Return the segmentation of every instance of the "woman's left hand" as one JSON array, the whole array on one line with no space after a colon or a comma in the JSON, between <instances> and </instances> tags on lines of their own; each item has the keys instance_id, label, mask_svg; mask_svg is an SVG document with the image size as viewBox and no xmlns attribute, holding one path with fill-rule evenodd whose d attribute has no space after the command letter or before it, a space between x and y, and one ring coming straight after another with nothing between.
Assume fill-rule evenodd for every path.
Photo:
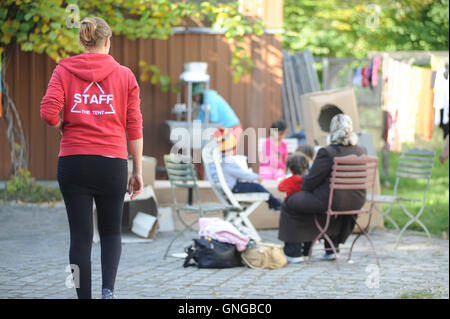
<instances>
[{"instance_id":1,"label":"woman's left hand","mask_svg":"<svg viewBox=\"0 0 450 319\"><path fill-rule=\"evenodd\" d=\"M133 200L135 198L142 192L143 188L143 179L141 174L132 174L132 176L130 178L128 185L128 192L131 196L131 200Z\"/></svg>"}]
</instances>

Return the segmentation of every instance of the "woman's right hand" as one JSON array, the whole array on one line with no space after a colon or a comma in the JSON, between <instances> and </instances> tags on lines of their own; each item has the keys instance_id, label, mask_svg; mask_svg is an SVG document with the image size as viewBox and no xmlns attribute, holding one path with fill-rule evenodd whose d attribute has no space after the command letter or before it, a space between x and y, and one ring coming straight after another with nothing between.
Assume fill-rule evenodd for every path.
<instances>
[{"instance_id":1,"label":"woman's right hand","mask_svg":"<svg viewBox=\"0 0 450 319\"><path fill-rule=\"evenodd\" d=\"M143 181L142 174L134 174L134 172L130 178L128 185L128 192L130 195L132 200L135 198L142 192L143 188Z\"/></svg>"}]
</instances>

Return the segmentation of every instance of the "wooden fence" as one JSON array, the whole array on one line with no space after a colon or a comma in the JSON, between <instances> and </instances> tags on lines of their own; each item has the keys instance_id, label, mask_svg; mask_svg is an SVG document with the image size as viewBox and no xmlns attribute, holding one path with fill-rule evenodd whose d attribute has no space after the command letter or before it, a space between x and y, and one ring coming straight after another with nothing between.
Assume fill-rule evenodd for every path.
<instances>
[{"instance_id":1,"label":"wooden fence","mask_svg":"<svg viewBox=\"0 0 450 319\"><path fill-rule=\"evenodd\" d=\"M166 40L156 40L148 39L130 40L124 37L116 37L112 38L111 54L118 62L130 68L139 80L139 60L158 66L163 74L167 74L176 80L183 71L184 62L203 61L209 63L208 72L211 76L211 88L217 90L231 105L240 119L244 129L248 127L268 127L276 119L281 118L282 55L280 38L272 34L266 34L260 37L249 35L245 40L245 45L256 65L251 74L243 77L239 84L235 84L230 66L233 48L222 34L207 32L198 33L178 33ZM55 179L59 146L59 133L47 126L40 118L40 102L45 93L48 82L56 63L46 56L33 53L24 53L17 48L6 71L11 95L21 114L28 145L29 167L33 177L37 179ZM163 93L159 86L139 82L141 91L141 109L143 114L144 132L144 155L156 157L160 166L162 162L162 156L170 150L169 130L164 121L175 118L170 111L176 102L176 95L172 93ZM0 118L0 180L7 178L10 164L9 149L5 134L6 126L4 120Z\"/></svg>"}]
</instances>

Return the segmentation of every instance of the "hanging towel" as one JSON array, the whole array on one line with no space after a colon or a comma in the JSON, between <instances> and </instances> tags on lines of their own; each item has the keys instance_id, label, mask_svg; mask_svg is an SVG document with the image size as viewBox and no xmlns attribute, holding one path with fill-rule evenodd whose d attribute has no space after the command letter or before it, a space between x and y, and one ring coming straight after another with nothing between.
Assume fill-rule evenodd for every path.
<instances>
[{"instance_id":1,"label":"hanging towel","mask_svg":"<svg viewBox=\"0 0 450 319\"><path fill-rule=\"evenodd\" d=\"M370 66L367 66L362 68L362 75L363 87L367 87L369 84L369 72Z\"/></svg>"},{"instance_id":2,"label":"hanging towel","mask_svg":"<svg viewBox=\"0 0 450 319\"><path fill-rule=\"evenodd\" d=\"M417 132L419 136L426 140L430 140L432 136L434 121L433 94L431 87L432 75L432 70L430 69L421 68L421 83L419 97L418 119L418 123Z\"/></svg>"},{"instance_id":3,"label":"hanging towel","mask_svg":"<svg viewBox=\"0 0 450 319\"><path fill-rule=\"evenodd\" d=\"M389 66L389 76L388 89L389 93L388 100L387 110L390 115L391 122L389 127L387 140L389 147L391 151L400 152L401 150L401 144L399 143L399 139L397 123L398 115L398 108L400 97L400 89L401 81L402 77L400 69L401 65L400 62L393 59L391 59Z\"/></svg>"},{"instance_id":4,"label":"hanging towel","mask_svg":"<svg viewBox=\"0 0 450 319\"><path fill-rule=\"evenodd\" d=\"M381 58L377 57L375 57L372 62L373 66L371 77L372 81L372 84L375 88L378 84L379 79L379 75L378 73L381 66Z\"/></svg>"},{"instance_id":5,"label":"hanging towel","mask_svg":"<svg viewBox=\"0 0 450 319\"><path fill-rule=\"evenodd\" d=\"M420 68L410 66L409 64L401 63L400 70L403 81L400 82L400 87L398 103L398 119L397 117L398 141L400 144L407 143L415 143L415 138L419 97L420 87L420 82L421 72Z\"/></svg>"},{"instance_id":6,"label":"hanging towel","mask_svg":"<svg viewBox=\"0 0 450 319\"><path fill-rule=\"evenodd\" d=\"M353 85L361 87L362 85L363 80L362 75L362 68L360 67L356 67L354 70L353 81Z\"/></svg>"},{"instance_id":7,"label":"hanging towel","mask_svg":"<svg viewBox=\"0 0 450 319\"><path fill-rule=\"evenodd\" d=\"M435 112L435 126L439 126L441 124L445 124L449 123L449 80L444 77L444 74L446 70L444 67L436 71L436 78L434 90L434 102L433 104ZM443 114L441 119L441 109Z\"/></svg>"}]
</instances>

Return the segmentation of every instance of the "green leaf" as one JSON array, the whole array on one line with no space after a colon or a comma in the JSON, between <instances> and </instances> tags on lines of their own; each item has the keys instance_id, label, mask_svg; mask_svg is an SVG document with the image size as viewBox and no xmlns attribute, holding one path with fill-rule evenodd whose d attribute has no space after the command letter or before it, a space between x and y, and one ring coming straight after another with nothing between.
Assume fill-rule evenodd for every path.
<instances>
[{"instance_id":1,"label":"green leaf","mask_svg":"<svg viewBox=\"0 0 450 319\"><path fill-rule=\"evenodd\" d=\"M25 42L27 43L23 43L21 47L23 51L31 51L33 48L33 44L30 42Z\"/></svg>"},{"instance_id":2,"label":"green leaf","mask_svg":"<svg viewBox=\"0 0 450 319\"><path fill-rule=\"evenodd\" d=\"M2 8L4 7L0 8L0 18L1 20L5 20L7 16L8 12L8 8Z\"/></svg>"}]
</instances>

